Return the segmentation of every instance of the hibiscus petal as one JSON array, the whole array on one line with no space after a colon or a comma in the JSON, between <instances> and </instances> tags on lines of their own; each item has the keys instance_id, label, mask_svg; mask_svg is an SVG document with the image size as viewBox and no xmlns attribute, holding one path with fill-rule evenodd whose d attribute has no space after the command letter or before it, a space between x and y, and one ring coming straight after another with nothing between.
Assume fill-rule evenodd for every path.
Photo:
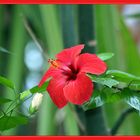
<instances>
[{"instance_id":1,"label":"hibiscus petal","mask_svg":"<svg viewBox=\"0 0 140 140\"><path fill-rule=\"evenodd\" d=\"M80 72L84 72L88 73L97 74L97 75L101 74L105 72L107 68L106 63L103 61L98 57L96 57L98 56L94 54L84 53L85 54L81 54L78 59L77 64L77 68L81 69L80 70Z\"/></svg>"},{"instance_id":2,"label":"hibiscus petal","mask_svg":"<svg viewBox=\"0 0 140 140\"><path fill-rule=\"evenodd\" d=\"M92 82L89 77L86 76L85 73L82 73L76 76L78 77L76 79L69 82L64 88L64 95L68 101L74 104L80 105L89 100L92 94L93 89L93 85Z\"/></svg>"},{"instance_id":3,"label":"hibiscus petal","mask_svg":"<svg viewBox=\"0 0 140 140\"><path fill-rule=\"evenodd\" d=\"M48 88L47 86L47 90L52 100L57 107L60 108L64 107L67 103L67 101L64 95L63 89L65 85L66 81L65 82L65 77L63 77L60 75L56 78L52 78L50 82Z\"/></svg>"},{"instance_id":4,"label":"hibiscus petal","mask_svg":"<svg viewBox=\"0 0 140 140\"><path fill-rule=\"evenodd\" d=\"M71 64L71 63L76 56L80 54L81 51L84 47L84 45L78 45L67 49L65 49L61 52L56 55L56 58L60 61L66 64L67 65Z\"/></svg>"},{"instance_id":5,"label":"hibiscus petal","mask_svg":"<svg viewBox=\"0 0 140 140\"><path fill-rule=\"evenodd\" d=\"M38 86L41 87L42 85L48 78L57 76L58 75L61 73L60 70L52 67L50 67L46 72L42 78Z\"/></svg>"}]
</instances>

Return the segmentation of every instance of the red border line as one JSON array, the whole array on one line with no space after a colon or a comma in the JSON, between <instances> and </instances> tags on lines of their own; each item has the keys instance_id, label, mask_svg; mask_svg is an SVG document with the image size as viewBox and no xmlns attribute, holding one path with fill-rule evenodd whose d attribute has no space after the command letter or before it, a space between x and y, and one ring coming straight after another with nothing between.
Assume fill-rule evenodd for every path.
<instances>
[{"instance_id":1,"label":"red border line","mask_svg":"<svg viewBox=\"0 0 140 140\"><path fill-rule=\"evenodd\" d=\"M75 140L73 139L78 140L139 140L140 138L139 136L0 136L0 139L3 140L23 140L27 139L34 140L57 140L55 139L60 140Z\"/></svg>"},{"instance_id":2,"label":"red border line","mask_svg":"<svg viewBox=\"0 0 140 140\"><path fill-rule=\"evenodd\" d=\"M0 0L0 4L140 4L140 0Z\"/></svg>"}]
</instances>

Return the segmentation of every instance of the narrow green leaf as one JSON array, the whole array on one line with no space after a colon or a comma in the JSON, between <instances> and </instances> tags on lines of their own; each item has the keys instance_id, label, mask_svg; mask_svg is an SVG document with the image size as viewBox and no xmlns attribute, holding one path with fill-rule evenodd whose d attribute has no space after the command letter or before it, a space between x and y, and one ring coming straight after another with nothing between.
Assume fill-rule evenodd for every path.
<instances>
[{"instance_id":1,"label":"narrow green leaf","mask_svg":"<svg viewBox=\"0 0 140 140\"><path fill-rule=\"evenodd\" d=\"M124 70L128 72L139 76L140 67L139 63L140 61L139 57L138 48L135 41L134 40L130 31L126 25L125 24L124 20L120 14L116 5L95 5L95 10L96 14L95 18L96 36L98 52L111 52L115 54L115 55L112 59L107 62L108 67L112 69L117 69ZM107 115L107 123L108 121L110 128L114 123L114 122L117 118L118 114L119 116L120 109L124 108L124 104L120 104L116 106L115 104L113 105L109 105L105 106L105 111ZM120 133L127 134L131 131L133 135L134 134L137 134L138 127L133 127L138 125L138 121L133 118L130 121L129 125L125 123L123 127L120 131ZM131 129L127 128L131 126L133 128L130 130ZM116 115L114 116L110 115L111 113ZM129 85L129 81L127 85L128 86ZM120 82L122 81L117 80Z\"/></svg>"},{"instance_id":2,"label":"narrow green leaf","mask_svg":"<svg viewBox=\"0 0 140 140\"><path fill-rule=\"evenodd\" d=\"M38 85L30 89L30 91L33 95L33 93L42 92L46 91L46 89L49 83L50 79L48 80L40 87L38 87Z\"/></svg>"},{"instance_id":3,"label":"narrow green leaf","mask_svg":"<svg viewBox=\"0 0 140 140\"><path fill-rule=\"evenodd\" d=\"M12 100L5 98L0 97L0 105L3 104L7 103L12 101Z\"/></svg>"},{"instance_id":4,"label":"narrow green leaf","mask_svg":"<svg viewBox=\"0 0 140 140\"><path fill-rule=\"evenodd\" d=\"M6 49L2 47L0 47L0 52L2 52L10 54L12 53Z\"/></svg>"},{"instance_id":5,"label":"narrow green leaf","mask_svg":"<svg viewBox=\"0 0 140 140\"><path fill-rule=\"evenodd\" d=\"M33 87L34 88L32 88L21 93L20 94L20 100L22 100L26 99L29 95L34 94L38 92L41 93L45 91L46 91L46 89L49 83L50 79L48 79L40 88L38 85Z\"/></svg>"},{"instance_id":6,"label":"narrow green leaf","mask_svg":"<svg viewBox=\"0 0 140 140\"><path fill-rule=\"evenodd\" d=\"M0 119L0 130L2 131L7 130L11 128L13 128L19 125L22 125L27 124L28 120L28 118L24 116L20 116L22 115L18 116L4 116L1 118Z\"/></svg>"},{"instance_id":7,"label":"narrow green leaf","mask_svg":"<svg viewBox=\"0 0 140 140\"><path fill-rule=\"evenodd\" d=\"M9 80L4 77L0 76L0 84L1 84L14 90L15 87L12 81Z\"/></svg>"},{"instance_id":8,"label":"narrow green leaf","mask_svg":"<svg viewBox=\"0 0 140 140\"><path fill-rule=\"evenodd\" d=\"M97 76L91 75L90 74L90 79L91 77L92 81L97 83L103 85L110 87L110 88L119 84L120 83L116 80L109 78L95 77Z\"/></svg>"},{"instance_id":9,"label":"narrow green leaf","mask_svg":"<svg viewBox=\"0 0 140 140\"><path fill-rule=\"evenodd\" d=\"M119 16L117 11L117 7L112 5L95 5L95 25L96 33L97 47L97 51L98 53L105 52L111 52L115 54L115 55L108 63L109 66L113 68L116 68L121 65L121 67L124 63L124 59L121 59L124 58L119 56L123 56L122 53L122 48L123 50L122 44L122 40L120 40L120 35L118 32L119 28L120 30Z\"/></svg>"},{"instance_id":10,"label":"narrow green leaf","mask_svg":"<svg viewBox=\"0 0 140 140\"><path fill-rule=\"evenodd\" d=\"M140 76L139 70L140 72L140 67L139 63L140 61L140 57L138 49L136 42L133 37L132 34L125 23L123 19L120 20L120 25L121 25L120 27L122 36L121 37L123 41L124 45L123 43L122 49L123 48L122 52L124 52L123 56L120 56L121 60L119 61L123 61L124 58L125 60L125 64L124 64L126 68L127 72L134 74L138 76Z\"/></svg>"},{"instance_id":11,"label":"narrow green leaf","mask_svg":"<svg viewBox=\"0 0 140 140\"><path fill-rule=\"evenodd\" d=\"M131 74L117 70L108 70L106 73L107 76L111 77L116 80L123 82L129 83L133 81L136 81L140 83L140 77L135 76Z\"/></svg>"},{"instance_id":12,"label":"narrow green leaf","mask_svg":"<svg viewBox=\"0 0 140 140\"><path fill-rule=\"evenodd\" d=\"M114 55L114 53L101 53L96 55L98 56L98 57L104 61L111 59Z\"/></svg>"},{"instance_id":13,"label":"narrow green leaf","mask_svg":"<svg viewBox=\"0 0 140 140\"><path fill-rule=\"evenodd\" d=\"M133 14L127 15L124 17L129 18L140 18L140 13L137 13Z\"/></svg>"}]
</instances>

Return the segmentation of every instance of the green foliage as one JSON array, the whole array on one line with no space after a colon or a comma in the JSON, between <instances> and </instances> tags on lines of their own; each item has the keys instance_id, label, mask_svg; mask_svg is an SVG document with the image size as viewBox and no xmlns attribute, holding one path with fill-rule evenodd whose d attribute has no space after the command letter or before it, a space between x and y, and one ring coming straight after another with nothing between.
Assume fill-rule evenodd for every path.
<instances>
[{"instance_id":1,"label":"green foliage","mask_svg":"<svg viewBox=\"0 0 140 140\"><path fill-rule=\"evenodd\" d=\"M83 109L86 110L92 109L103 105L106 103L114 103L114 102L122 100L127 103L132 107L140 111L140 96L139 92L140 86L140 78L134 75L124 72L117 70L108 70L105 75L99 76L92 75L90 74L89 76L92 80L94 82L100 85L100 84L104 86L103 87L99 87L99 89L95 89L93 93L93 95L89 102L88 102L83 105ZM132 81L137 83L131 83ZM123 82L123 86L122 83L119 82Z\"/></svg>"},{"instance_id":2,"label":"green foliage","mask_svg":"<svg viewBox=\"0 0 140 140\"><path fill-rule=\"evenodd\" d=\"M130 96L125 96L125 102L127 102L130 106L134 108L140 112L140 93L136 91L130 90L127 88L125 88L122 93L125 95L129 95Z\"/></svg>"},{"instance_id":3,"label":"green foliage","mask_svg":"<svg viewBox=\"0 0 140 140\"><path fill-rule=\"evenodd\" d=\"M0 47L0 52L7 53L7 54L11 54L11 52L6 49L2 47Z\"/></svg>"},{"instance_id":4,"label":"green foliage","mask_svg":"<svg viewBox=\"0 0 140 140\"><path fill-rule=\"evenodd\" d=\"M27 120L31 117L17 116L12 114L16 112L15 108L18 107L27 99L37 92L45 92L49 82L49 80L40 87L36 86L21 93L21 84L24 78L23 77L24 66L21 60L23 60L23 55L25 44L32 37L26 36L25 29L23 23L23 17L25 17L29 23L29 25L42 45L47 47L46 49L47 55L53 56L61 50L63 49L63 43L67 48L71 43L71 47L79 38L79 42L86 44L85 50L93 53L95 48L97 48L97 52L107 52L105 53L98 54L98 57L104 61L107 61L108 68L114 69L115 68L127 71L128 73L117 70L108 70L105 74L100 76L88 75L95 84L95 88L91 100L83 105L84 110L94 109L107 103L112 103L121 101L125 102L140 112L140 97L139 93L140 89L140 77L135 75L139 75L140 67L139 63L140 59L136 45L131 35L122 18L114 5L95 5L95 19L93 23L93 6L91 5L74 6L72 5L62 6L61 21L59 16L60 9L55 5L41 5L31 6L27 5L19 6L13 5L7 13L8 8L0 6L0 16L3 20L0 24L0 45L5 47L0 47L0 53L15 54L13 55L8 55L8 59L7 70L5 70L5 60L1 67L5 73L7 71L7 75L8 79L4 77L0 76L0 84L6 87L4 94L4 98L0 97L0 107L6 105L6 110L2 108L0 111L0 130L3 131L27 123ZM44 134L56 134L57 128L55 120L56 109L53 105L49 97L43 101L45 101L42 107L42 111L39 115L38 119L37 132L39 135ZM75 122L71 123L72 117L72 111L66 108L67 118L65 119L67 124L64 128L67 134L79 133ZM96 47L90 46L94 40L93 25L95 24L96 31L96 41L97 43ZM9 88L13 90L15 94L15 100L7 99L14 96L6 89ZM130 18L140 18L140 13L128 16ZM9 18L5 22L5 10L6 14ZM120 113L120 109L115 111L116 114ZM19 93L15 93L15 85L17 89ZM6 59L1 54L1 60ZM108 116L108 120L114 120L109 117ZM71 128L75 128L70 131L68 130ZM8 32L8 38L6 37ZM108 108L112 108L113 105ZM90 124L88 128L90 128ZM112 52L114 53L107 53Z\"/></svg>"},{"instance_id":5,"label":"green foliage","mask_svg":"<svg viewBox=\"0 0 140 140\"><path fill-rule=\"evenodd\" d=\"M105 87L100 90L95 89L93 93L92 97L89 102L88 102L83 105L83 109L86 110L93 109L97 107L101 106L107 103L113 103L117 102L121 100L126 102L127 103L132 107L138 110L139 112L140 110L140 96L138 92L134 91L133 91L128 88L120 89L122 90L115 88L111 88L113 89Z\"/></svg>"},{"instance_id":6,"label":"green foliage","mask_svg":"<svg viewBox=\"0 0 140 140\"><path fill-rule=\"evenodd\" d=\"M140 57L139 53L138 48L135 41L134 40L130 31L126 25L125 24L122 18L118 19L120 20L120 24L121 38L122 46L123 50L122 51L123 53L120 61L124 61L123 60L125 61L126 71L135 75L140 76L139 71L140 71L140 67L139 63L140 61Z\"/></svg>"},{"instance_id":7,"label":"green foliage","mask_svg":"<svg viewBox=\"0 0 140 140\"><path fill-rule=\"evenodd\" d=\"M0 105L7 103L12 101L12 100L5 98L0 97Z\"/></svg>"},{"instance_id":8,"label":"green foliage","mask_svg":"<svg viewBox=\"0 0 140 140\"><path fill-rule=\"evenodd\" d=\"M83 109L86 110L92 109L103 105L106 103L114 103L114 102L119 100L122 99L123 99L123 94L120 94L118 90L114 89L112 89L105 87L107 88L103 88L102 90L94 90L92 97L89 102L88 102L83 105Z\"/></svg>"},{"instance_id":9,"label":"green foliage","mask_svg":"<svg viewBox=\"0 0 140 140\"><path fill-rule=\"evenodd\" d=\"M120 38L120 34L117 32L119 28L119 18L116 7L112 5L96 5L95 8L95 29L96 33L97 47L97 51L98 53L107 52L111 52L115 54L115 55L109 63L108 63L111 68L118 68L119 64L123 63L123 60L120 61L120 59L122 55L122 50Z\"/></svg>"},{"instance_id":10,"label":"green foliage","mask_svg":"<svg viewBox=\"0 0 140 140\"><path fill-rule=\"evenodd\" d=\"M140 90L140 77L134 75L124 72L117 70L109 70L106 72L106 76L114 79L119 81L120 82L125 83L126 86L129 86L130 89L136 90Z\"/></svg>"},{"instance_id":11,"label":"green foliage","mask_svg":"<svg viewBox=\"0 0 140 140\"><path fill-rule=\"evenodd\" d=\"M0 84L2 84L2 85L10 88L14 90L15 88L15 87L12 81L11 81L4 77L0 76Z\"/></svg>"},{"instance_id":12,"label":"green foliage","mask_svg":"<svg viewBox=\"0 0 140 140\"><path fill-rule=\"evenodd\" d=\"M34 88L32 88L21 93L20 94L20 100L25 100L29 95L34 94L38 92L41 93L45 91L46 91L46 89L48 85L50 80L47 80L40 88L38 85L33 87Z\"/></svg>"},{"instance_id":13,"label":"green foliage","mask_svg":"<svg viewBox=\"0 0 140 140\"><path fill-rule=\"evenodd\" d=\"M105 52L111 52L115 54L115 55L112 59L107 62L109 70L110 69L118 69L135 75L140 76L140 67L139 63L140 61L139 57L140 57L137 45L132 36L132 34L129 29L126 25L122 16L118 9L117 5L95 5L95 25L96 33L97 49L98 53ZM127 105L126 105L122 102L118 104L107 104L104 106L105 110L106 118L109 127L112 127L117 118L120 114L121 111L127 107L129 106ZM139 125L140 121L130 116L128 123L123 124L122 128L121 129L117 134L123 134L130 135L130 132L135 135L139 134L138 129L139 131ZM130 82L130 83L125 85L137 90L139 86L138 87L138 83L134 88L134 82ZM116 114L114 115L109 115L111 114Z\"/></svg>"},{"instance_id":14,"label":"green foliage","mask_svg":"<svg viewBox=\"0 0 140 140\"><path fill-rule=\"evenodd\" d=\"M108 70L106 73L106 75L115 79L119 81L128 83L128 84L133 81L137 81L140 82L140 77L134 75L124 72L117 70Z\"/></svg>"},{"instance_id":15,"label":"green foliage","mask_svg":"<svg viewBox=\"0 0 140 140\"><path fill-rule=\"evenodd\" d=\"M29 109L29 113L32 115L34 115L38 110L36 108L32 108L30 105Z\"/></svg>"},{"instance_id":16,"label":"green foliage","mask_svg":"<svg viewBox=\"0 0 140 140\"><path fill-rule=\"evenodd\" d=\"M114 55L114 53L101 53L96 55L98 56L98 57L104 61L111 59Z\"/></svg>"},{"instance_id":17,"label":"green foliage","mask_svg":"<svg viewBox=\"0 0 140 140\"><path fill-rule=\"evenodd\" d=\"M20 115L16 116L4 116L0 118L0 131L3 131L8 129L13 128L19 125L23 125L28 123L28 118L24 116Z\"/></svg>"},{"instance_id":18,"label":"green foliage","mask_svg":"<svg viewBox=\"0 0 140 140\"><path fill-rule=\"evenodd\" d=\"M118 81L110 78L103 77L99 77L92 75L90 75L90 77L92 81L97 83L103 85L107 86L111 88L114 86L118 85L120 83Z\"/></svg>"},{"instance_id":19,"label":"green foliage","mask_svg":"<svg viewBox=\"0 0 140 140\"><path fill-rule=\"evenodd\" d=\"M41 19L42 23L40 26L41 26L43 33L44 31L45 44L47 52L46 54L49 54L50 57L53 57L59 52L63 49L63 43L62 32L60 23L58 14L59 12L59 10L56 5L39 5L39 11L41 15ZM57 135L57 125L54 120L55 120L55 116L57 108L56 107L52 102L49 96L44 96L44 100L43 100L42 104L38 118L38 120L37 135Z\"/></svg>"},{"instance_id":20,"label":"green foliage","mask_svg":"<svg viewBox=\"0 0 140 140\"><path fill-rule=\"evenodd\" d=\"M90 74L87 75L91 78L91 80L94 82L98 85L98 89L96 89L96 86L92 96L92 98L88 102L83 105L83 109L86 110L88 110L99 107L107 103L114 103L114 102L122 100L127 103L134 108L140 111L140 99L139 90L133 90L131 86L135 84L130 84L131 81L136 81L135 85L138 84L140 85L140 78L131 74L117 70L108 70L106 73L100 76L97 76ZM9 116L5 115L5 111L1 118L0 117L0 122L1 124L0 129L1 131L15 127L18 125L19 125L27 123L27 118L19 116ZM36 86L32 88L21 93L20 94L20 98L19 102L24 102L28 96L38 92L42 92L46 91L46 89L49 83L50 79L49 79L40 87ZM11 85L11 81L3 77L1 77L1 84L2 84L7 87L14 89L13 82ZM0 104L2 104L10 102L11 100L4 98L0 98ZM126 86L125 87L121 86L121 82L125 83ZM14 109L13 107L10 112L12 113ZM6 123L6 126L3 124Z\"/></svg>"},{"instance_id":21,"label":"green foliage","mask_svg":"<svg viewBox=\"0 0 140 140\"><path fill-rule=\"evenodd\" d=\"M38 85L30 89L30 92L33 94L38 92L42 92L46 91L46 87L48 86L50 79L48 80L40 87Z\"/></svg>"},{"instance_id":22,"label":"green foliage","mask_svg":"<svg viewBox=\"0 0 140 140\"><path fill-rule=\"evenodd\" d=\"M24 92L20 93L20 100L24 101L28 96L29 98L29 94L30 96L31 94L30 90L25 90L27 91L22 91Z\"/></svg>"},{"instance_id":23,"label":"green foliage","mask_svg":"<svg viewBox=\"0 0 140 140\"><path fill-rule=\"evenodd\" d=\"M20 92L20 97L18 96L19 94L17 94L17 98L15 100L14 99L12 103L8 105L8 109L3 111L1 110L2 114L3 113L0 117L0 129L1 131L8 130L8 129L13 128L19 125L25 124L27 123L29 118L25 116L22 115L18 116L20 115L13 116L6 116L10 113L12 115L13 111L27 99L28 99L29 95L30 95L34 94L38 92L42 92L46 91L46 87L48 86L49 82L49 80L47 80L41 87L35 86L32 88L28 90L24 91L21 94ZM8 87L9 87L13 90L15 89L14 86L14 84L9 80L4 77L0 77L0 83L5 86ZM0 101L0 105L4 105L3 104L11 102L12 100L6 98L2 98L1 96ZM14 104L15 104L15 106L11 106Z\"/></svg>"},{"instance_id":24,"label":"green foliage","mask_svg":"<svg viewBox=\"0 0 140 140\"><path fill-rule=\"evenodd\" d=\"M124 16L127 18L138 18L139 20L140 16L140 13L134 13L136 14L131 14Z\"/></svg>"}]
</instances>

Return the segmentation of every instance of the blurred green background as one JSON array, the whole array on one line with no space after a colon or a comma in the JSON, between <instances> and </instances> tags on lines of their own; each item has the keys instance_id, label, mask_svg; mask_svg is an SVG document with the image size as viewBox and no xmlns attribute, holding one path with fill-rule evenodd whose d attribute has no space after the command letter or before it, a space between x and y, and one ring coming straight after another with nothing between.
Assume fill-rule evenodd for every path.
<instances>
[{"instance_id":1,"label":"blurred green background","mask_svg":"<svg viewBox=\"0 0 140 140\"><path fill-rule=\"evenodd\" d=\"M46 58L54 58L55 54L66 48L79 44L84 43L86 46L84 50L86 52L93 53L108 52L112 52L116 55L112 59L108 61L108 65L109 69L116 69L121 70L140 76L140 56L139 52L140 42L140 5L0 5L0 49L4 48L11 53L6 53L0 52L0 74L13 81L16 85L18 91L20 92L30 88L39 83L40 80L43 74L48 67L48 63ZM50 97L46 94L44 97L43 102L37 114L31 118L28 125L21 126L15 129L12 129L4 132L3 135L110 135L110 131L115 124L118 118L128 106L122 102L111 104L107 104L101 108L99 108L84 112L81 108L76 106L72 109L67 106L63 110L58 110L51 101ZM140 135L140 115L137 113L131 113L126 118L120 127L116 135ZM5 89L0 85L0 95L12 99L13 95L9 89ZM20 110L26 114L31 100L31 99L24 103Z\"/></svg>"}]
</instances>

